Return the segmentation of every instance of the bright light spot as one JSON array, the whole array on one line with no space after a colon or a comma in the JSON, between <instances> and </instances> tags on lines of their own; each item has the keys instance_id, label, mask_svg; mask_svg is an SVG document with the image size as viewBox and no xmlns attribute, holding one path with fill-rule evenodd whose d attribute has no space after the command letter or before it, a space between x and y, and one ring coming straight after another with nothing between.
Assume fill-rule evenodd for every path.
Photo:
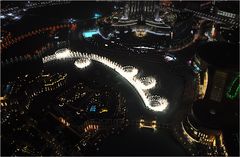
<instances>
[{"instance_id":1,"label":"bright light spot","mask_svg":"<svg viewBox=\"0 0 240 157\"><path fill-rule=\"evenodd\" d=\"M128 20L128 16L123 16L122 15L121 20Z\"/></svg>"},{"instance_id":2,"label":"bright light spot","mask_svg":"<svg viewBox=\"0 0 240 157\"><path fill-rule=\"evenodd\" d=\"M13 16L13 13L9 13L6 15L10 16Z\"/></svg>"},{"instance_id":3,"label":"bright light spot","mask_svg":"<svg viewBox=\"0 0 240 157\"><path fill-rule=\"evenodd\" d=\"M105 44L106 47L108 47L108 44Z\"/></svg>"},{"instance_id":4,"label":"bright light spot","mask_svg":"<svg viewBox=\"0 0 240 157\"><path fill-rule=\"evenodd\" d=\"M168 55L165 55L164 58L167 62L171 61L175 61L176 59L176 57Z\"/></svg>"},{"instance_id":5,"label":"bright light spot","mask_svg":"<svg viewBox=\"0 0 240 157\"><path fill-rule=\"evenodd\" d=\"M65 48L66 49L61 49L55 52L55 55L57 59L59 59L68 58L71 54L70 50Z\"/></svg>"},{"instance_id":6,"label":"bright light spot","mask_svg":"<svg viewBox=\"0 0 240 157\"><path fill-rule=\"evenodd\" d=\"M214 37L216 36L216 30L214 25L213 24L211 31L211 36Z\"/></svg>"},{"instance_id":7,"label":"bright light spot","mask_svg":"<svg viewBox=\"0 0 240 157\"><path fill-rule=\"evenodd\" d=\"M139 28L140 29L135 29L131 30L136 33L134 34L138 37L142 37L146 36L147 33L145 29Z\"/></svg>"},{"instance_id":8,"label":"bright light spot","mask_svg":"<svg viewBox=\"0 0 240 157\"><path fill-rule=\"evenodd\" d=\"M91 60L87 58L82 58L78 59L76 62L75 60L75 64L74 62L75 66L81 69L82 69L90 65L91 64Z\"/></svg>"},{"instance_id":9,"label":"bright light spot","mask_svg":"<svg viewBox=\"0 0 240 157\"><path fill-rule=\"evenodd\" d=\"M201 70L198 65L194 62L193 63L194 71L196 72L200 72Z\"/></svg>"},{"instance_id":10,"label":"bright light spot","mask_svg":"<svg viewBox=\"0 0 240 157\"><path fill-rule=\"evenodd\" d=\"M68 21L69 23L73 23L77 21L76 20L72 18L71 17Z\"/></svg>"},{"instance_id":11,"label":"bright light spot","mask_svg":"<svg viewBox=\"0 0 240 157\"><path fill-rule=\"evenodd\" d=\"M108 111L108 109L104 108L102 108L99 113L109 112Z\"/></svg>"},{"instance_id":12,"label":"bright light spot","mask_svg":"<svg viewBox=\"0 0 240 157\"><path fill-rule=\"evenodd\" d=\"M156 48L142 46L138 46L133 48L142 49L154 49Z\"/></svg>"},{"instance_id":13,"label":"bright light spot","mask_svg":"<svg viewBox=\"0 0 240 157\"><path fill-rule=\"evenodd\" d=\"M3 19L7 16L1 15L0 18Z\"/></svg>"},{"instance_id":14,"label":"bright light spot","mask_svg":"<svg viewBox=\"0 0 240 157\"><path fill-rule=\"evenodd\" d=\"M93 19L97 19L101 17L102 17L102 15L98 13L95 13Z\"/></svg>"},{"instance_id":15,"label":"bright light spot","mask_svg":"<svg viewBox=\"0 0 240 157\"><path fill-rule=\"evenodd\" d=\"M63 104L59 104L59 107L63 107L65 105Z\"/></svg>"},{"instance_id":16,"label":"bright light spot","mask_svg":"<svg viewBox=\"0 0 240 157\"><path fill-rule=\"evenodd\" d=\"M17 16L13 18L16 20L19 20L20 18L21 17Z\"/></svg>"},{"instance_id":17,"label":"bright light spot","mask_svg":"<svg viewBox=\"0 0 240 157\"><path fill-rule=\"evenodd\" d=\"M90 38L94 35L99 34L99 30L93 29L95 30L91 30L83 32L83 36L86 38Z\"/></svg>"}]
</instances>

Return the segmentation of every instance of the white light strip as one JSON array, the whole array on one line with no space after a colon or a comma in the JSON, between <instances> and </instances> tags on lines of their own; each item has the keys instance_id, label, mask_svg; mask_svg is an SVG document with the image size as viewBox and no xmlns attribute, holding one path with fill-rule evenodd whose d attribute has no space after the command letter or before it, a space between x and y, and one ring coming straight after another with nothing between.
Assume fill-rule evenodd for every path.
<instances>
[{"instance_id":1,"label":"white light strip","mask_svg":"<svg viewBox=\"0 0 240 157\"><path fill-rule=\"evenodd\" d=\"M138 47L134 47L134 48L141 49L156 49L152 47L139 46Z\"/></svg>"},{"instance_id":2,"label":"white light strip","mask_svg":"<svg viewBox=\"0 0 240 157\"><path fill-rule=\"evenodd\" d=\"M126 66L125 68L117 63L112 61L105 57L100 56L95 54L90 54L75 52L71 52L70 50L66 49L61 49L61 51L59 50L53 55L44 57L43 60L42 58L44 64L45 63L53 60L71 58L84 58L93 60L101 63L113 69L123 77L136 89L143 101L146 107L151 110L156 111L156 112L163 111L167 108L168 104L169 104L167 99L159 96L152 96L147 89L153 88L156 84L155 80L151 80L154 82L149 84L151 85L145 85L144 87L144 83L136 77L134 76L137 74L138 70L136 68L132 68L130 71L129 68L126 72ZM158 97L158 99L155 98Z\"/></svg>"},{"instance_id":3,"label":"white light strip","mask_svg":"<svg viewBox=\"0 0 240 157\"><path fill-rule=\"evenodd\" d=\"M151 34L158 35L163 36L161 35L170 36L170 34L168 33L155 32L150 30L147 30L145 31Z\"/></svg>"}]
</instances>

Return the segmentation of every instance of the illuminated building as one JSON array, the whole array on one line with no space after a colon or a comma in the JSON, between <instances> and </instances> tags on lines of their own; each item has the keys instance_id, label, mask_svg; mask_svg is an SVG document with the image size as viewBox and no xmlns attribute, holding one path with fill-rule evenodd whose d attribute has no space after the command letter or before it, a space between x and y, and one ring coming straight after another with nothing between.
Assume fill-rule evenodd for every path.
<instances>
[{"instance_id":1,"label":"illuminated building","mask_svg":"<svg viewBox=\"0 0 240 157\"><path fill-rule=\"evenodd\" d=\"M191 34L191 24L193 23L191 13L186 12L182 10L175 8L171 1L133 1L129 2L125 2L124 10L119 10L113 15L106 18L110 19L107 21L102 19L98 21L99 25L99 31L101 35L104 39L110 40L117 40L119 35L119 34L131 36L133 31L135 37L151 39L153 37L159 39L153 41L150 43L146 43L147 39L143 45L136 45L139 46L147 46L155 44L159 45L158 44L167 49L178 43L180 37L185 39L193 37L193 34ZM106 24L111 27L105 27L104 24ZM121 39L125 40L123 36ZM137 46L132 43L135 47Z\"/></svg>"},{"instance_id":2,"label":"illuminated building","mask_svg":"<svg viewBox=\"0 0 240 157\"><path fill-rule=\"evenodd\" d=\"M233 57L229 57L224 53L228 53L225 51L233 51L233 52L235 56L236 51L234 45L223 43L211 42L208 44L206 44L201 47L200 46L199 53L194 57L194 61L192 62L194 70L196 74L197 81L199 85L198 90L198 97L199 99L203 99L206 92L208 84L209 84L208 77L212 77L211 87L208 87L209 89L209 98L217 102L221 102L224 98L226 92L225 91L225 86L230 83L228 79L229 77L233 77L237 75L236 72L236 67L234 67L235 61L236 59ZM229 64L224 66L222 62L225 62L223 61L213 61L214 58L211 57L207 58L207 53L213 53L209 51L214 49L220 52L219 56L228 63ZM209 70L214 72L213 74L211 71L211 76L209 76ZM235 86L235 91L237 91L237 86Z\"/></svg>"},{"instance_id":3,"label":"illuminated building","mask_svg":"<svg viewBox=\"0 0 240 157\"><path fill-rule=\"evenodd\" d=\"M181 126L183 133L183 135L187 138L189 143L193 145L202 145L207 148L205 153L209 155L217 155L228 156L228 152L227 154L226 148L223 141L223 136L221 132L217 130L204 129L198 128L195 126L193 124L190 120L189 117L185 117L187 118L181 122Z\"/></svg>"}]
</instances>

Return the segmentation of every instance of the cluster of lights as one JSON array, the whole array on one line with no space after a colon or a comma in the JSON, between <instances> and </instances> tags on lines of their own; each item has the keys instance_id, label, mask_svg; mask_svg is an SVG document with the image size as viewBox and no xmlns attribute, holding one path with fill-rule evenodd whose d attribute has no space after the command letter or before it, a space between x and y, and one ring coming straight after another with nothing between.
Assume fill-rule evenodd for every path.
<instances>
[{"instance_id":1,"label":"cluster of lights","mask_svg":"<svg viewBox=\"0 0 240 157\"><path fill-rule=\"evenodd\" d=\"M9 64L9 60L10 62L11 63L15 63L20 62L26 60L31 60L35 58L35 57L37 58L43 55L44 52L45 54L46 50L48 50L54 47L54 45L49 43L36 50L32 52L28 52L24 53L26 55L20 56L16 57L18 56L16 56L9 59L10 60L6 59L5 61L2 61L2 64Z\"/></svg>"},{"instance_id":2,"label":"cluster of lights","mask_svg":"<svg viewBox=\"0 0 240 157\"><path fill-rule=\"evenodd\" d=\"M147 32L148 33L160 36L170 36L170 34L169 33L157 32L150 30L146 28L139 28L141 29L137 28L133 28L132 31L133 33L134 31L137 37L142 37L146 36Z\"/></svg>"},{"instance_id":3,"label":"cluster of lights","mask_svg":"<svg viewBox=\"0 0 240 157\"><path fill-rule=\"evenodd\" d=\"M183 131L183 133L187 138L187 140L191 143L195 142L198 143L199 143L199 141L195 139L191 136L189 135L187 131L186 131L184 127L183 122L181 122L181 127Z\"/></svg>"},{"instance_id":4,"label":"cluster of lights","mask_svg":"<svg viewBox=\"0 0 240 157\"><path fill-rule=\"evenodd\" d=\"M95 35L98 34L99 34L99 29L91 29L93 30L88 30L83 32L82 34L84 38L90 38Z\"/></svg>"},{"instance_id":5,"label":"cluster of lights","mask_svg":"<svg viewBox=\"0 0 240 157\"><path fill-rule=\"evenodd\" d=\"M2 14L0 17L2 19L6 19L6 18L10 19L17 20L21 19L21 16L16 15L10 12L11 13L8 13L4 15Z\"/></svg>"},{"instance_id":6,"label":"cluster of lights","mask_svg":"<svg viewBox=\"0 0 240 157\"><path fill-rule=\"evenodd\" d=\"M135 76L138 72L137 68L131 67L124 67L115 62L112 61L105 57L100 56L95 54L89 54L76 52L72 52L68 49L60 49L54 54L50 56L47 56L42 59L43 63L49 62L50 61L59 59L76 58L84 58L96 61L101 63L113 69L128 81L136 90L141 97L146 107L151 110L154 111L158 112L163 111L167 108L168 104L169 104L167 99L159 96L153 96L150 94L148 89L151 87L152 89L156 84L155 79L145 79L147 78L141 80L146 80L145 83L144 83L139 79ZM146 83L150 81L150 84Z\"/></svg>"},{"instance_id":7,"label":"cluster of lights","mask_svg":"<svg viewBox=\"0 0 240 157\"><path fill-rule=\"evenodd\" d=\"M157 124L156 120L150 121L152 122L148 124L147 125L143 119L140 119L139 126L139 128L149 128L154 129L155 132L157 129Z\"/></svg>"},{"instance_id":8,"label":"cluster of lights","mask_svg":"<svg viewBox=\"0 0 240 157\"><path fill-rule=\"evenodd\" d=\"M28 32L19 36L12 38L10 38L6 40L3 42L1 42L1 48L7 48L12 45L21 41L27 38L29 38L33 36L37 35L44 32L52 32L60 30L60 29L71 28L75 25L73 24L59 24L61 25L50 26L43 28L42 28Z\"/></svg>"},{"instance_id":9,"label":"cluster of lights","mask_svg":"<svg viewBox=\"0 0 240 157\"><path fill-rule=\"evenodd\" d=\"M208 155L213 155L211 154L217 155L224 154L221 156L228 156L228 154L226 150L226 148L223 142L223 138L222 133L217 131L217 132L213 134L209 132L207 134L197 129L192 125L187 116L187 120L186 123L185 122L181 122L181 127L184 135L187 139L189 143L194 144L201 144L206 146L210 149L213 149L212 152L209 152ZM187 127L185 127L185 125L183 124L187 124ZM204 132L206 132L205 130Z\"/></svg>"},{"instance_id":10,"label":"cluster of lights","mask_svg":"<svg viewBox=\"0 0 240 157\"><path fill-rule=\"evenodd\" d=\"M67 20L69 21L68 22L72 24L72 23L76 22L76 19L71 18Z\"/></svg>"},{"instance_id":11,"label":"cluster of lights","mask_svg":"<svg viewBox=\"0 0 240 157\"><path fill-rule=\"evenodd\" d=\"M91 124L87 125L84 129L84 132L95 131L97 131L99 128L99 126L95 124Z\"/></svg>"},{"instance_id":12,"label":"cluster of lights","mask_svg":"<svg viewBox=\"0 0 240 157\"><path fill-rule=\"evenodd\" d=\"M5 19L7 17L4 15L0 15L1 20L2 19Z\"/></svg>"},{"instance_id":13,"label":"cluster of lights","mask_svg":"<svg viewBox=\"0 0 240 157\"><path fill-rule=\"evenodd\" d=\"M64 125L68 127L69 125L70 127L70 123L66 121L63 117L59 117L58 120Z\"/></svg>"},{"instance_id":14,"label":"cluster of lights","mask_svg":"<svg viewBox=\"0 0 240 157\"><path fill-rule=\"evenodd\" d=\"M146 36L147 33L145 29L133 29L133 32L135 32L135 35L138 37L142 37Z\"/></svg>"},{"instance_id":15,"label":"cluster of lights","mask_svg":"<svg viewBox=\"0 0 240 157\"><path fill-rule=\"evenodd\" d=\"M58 79L55 81L53 81L49 83L44 84L45 87L53 86L65 80L66 80L67 74L63 74L65 75L59 75L59 79ZM51 80L52 80L52 79L51 78Z\"/></svg>"}]
</instances>

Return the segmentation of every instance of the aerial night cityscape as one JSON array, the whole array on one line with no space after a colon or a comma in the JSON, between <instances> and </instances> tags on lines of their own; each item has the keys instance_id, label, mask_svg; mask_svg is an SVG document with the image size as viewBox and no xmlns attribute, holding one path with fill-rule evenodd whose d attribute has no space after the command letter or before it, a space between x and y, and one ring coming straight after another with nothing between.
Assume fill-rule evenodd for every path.
<instances>
[{"instance_id":1,"label":"aerial night cityscape","mask_svg":"<svg viewBox=\"0 0 240 157\"><path fill-rule=\"evenodd\" d=\"M59 0L55 1L1 1L1 93L0 97L1 109L1 156L239 156L239 96L240 92L239 55L239 1L208 0L202 1L167 0L151 1L80 1Z\"/></svg>"}]
</instances>

